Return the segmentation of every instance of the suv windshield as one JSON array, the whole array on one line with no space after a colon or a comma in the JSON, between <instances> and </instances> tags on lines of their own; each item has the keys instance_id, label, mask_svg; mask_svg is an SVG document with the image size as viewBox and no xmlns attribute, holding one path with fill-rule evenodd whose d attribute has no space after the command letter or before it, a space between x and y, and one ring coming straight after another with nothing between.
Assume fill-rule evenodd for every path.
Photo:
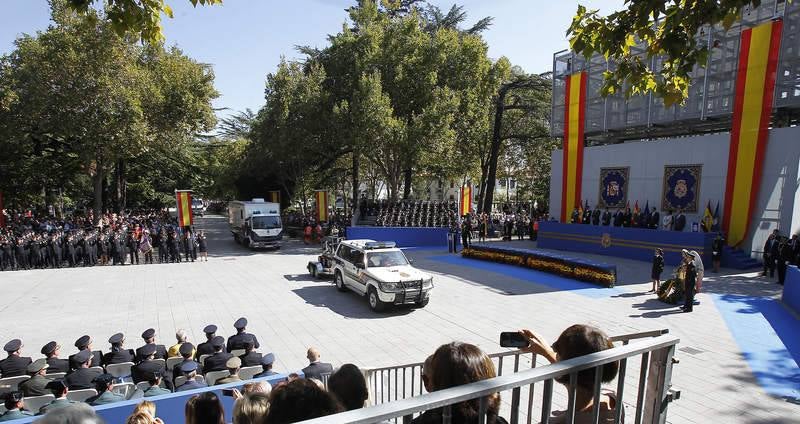
<instances>
[{"instance_id":1,"label":"suv windshield","mask_svg":"<svg viewBox=\"0 0 800 424\"><path fill-rule=\"evenodd\" d=\"M252 229L274 229L281 228L281 222L280 217L276 216L252 216Z\"/></svg>"},{"instance_id":2,"label":"suv windshield","mask_svg":"<svg viewBox=\"0 0 800 424\"><path fill-rule=\"evenodd\" d=\"M367 267L387 267L408 265L407 259L401 251L385 251L383 252L375 252L367 254Z\"/></svg>"}]
</instances>

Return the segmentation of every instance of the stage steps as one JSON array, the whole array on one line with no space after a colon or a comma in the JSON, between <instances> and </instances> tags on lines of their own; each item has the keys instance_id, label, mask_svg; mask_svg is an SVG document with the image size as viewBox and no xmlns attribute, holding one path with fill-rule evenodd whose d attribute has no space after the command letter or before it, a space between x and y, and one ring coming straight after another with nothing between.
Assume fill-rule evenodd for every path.
<instances>
[{"instance_id":1,"label":"stage steps","mask_svg":"<svg viewBox=\"0 0 800 424\"><path fill-rule=\"evenodd\" d=\"M741 270L747 270L756 268L760 268L763 266L762 262L752 258L749 254L740 249L735 249L729 246L724 246L722 254L722 265L727 268L731 268Z\"/></svg>"}]
</instances>

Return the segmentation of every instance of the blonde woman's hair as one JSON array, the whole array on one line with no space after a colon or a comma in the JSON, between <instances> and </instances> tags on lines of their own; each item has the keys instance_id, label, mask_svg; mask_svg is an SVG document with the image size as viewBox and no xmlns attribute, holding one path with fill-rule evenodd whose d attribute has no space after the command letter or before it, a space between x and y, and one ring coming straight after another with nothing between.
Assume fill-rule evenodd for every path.
<instances>
[{"instance_id":1,"label":"blonde woman's hair","mask_svg":"<svg viewBox=\"0 0 800 424\"><path fill-rule=\"evenodd\" d=\"M134 414L141 412L149 414L151 417L155 418L156 414L156 407L155 403L147 400L144 400L136 406L133 412Z\"/></svg>"},{"instance_id":2,"label":"blonde woman's hair","mask_svg":"<svg viewBox=\"0 0 800 424\"><path fill-rule=\"evenodd\" d=\"M233 424L259 424L263 423L267 415L269 408L269 396L261 392L251 392L246 394L242 397L236 400L233 411Z\"/></svg>"},{"instance_id":3,"label":"blonde woman's hair","mask_svg":"<svg viewBox=\"0 0 800 424\"><path fill-rule=\"evenodd\" d=\"M131 415L126 418L125 424L152 424L155 422L152 416L148 413L144 411L134 411Z\"/></svg>"}]
</instances>

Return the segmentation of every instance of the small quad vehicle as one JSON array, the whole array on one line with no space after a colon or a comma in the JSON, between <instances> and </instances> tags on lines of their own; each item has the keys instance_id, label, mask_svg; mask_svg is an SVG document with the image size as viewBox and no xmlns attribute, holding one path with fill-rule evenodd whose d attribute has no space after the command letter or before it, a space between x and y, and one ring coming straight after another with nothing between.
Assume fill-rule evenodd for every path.
<instances>
[{"instance_id":1,"label":"small quad vehicle","mask_svg":"<svg viewBox=\"0 0 800 424\"><path fill-rule=\"evenodd\" d=\"M333 276L333 270L335 262L335 254L340 242L345 239L342 237L327 236L322 239L322 245L323 249L322 253L318 256L317 261L310 261L307 266L307 268L312 277L319 278Z\"/></svg>"}]
</instances>

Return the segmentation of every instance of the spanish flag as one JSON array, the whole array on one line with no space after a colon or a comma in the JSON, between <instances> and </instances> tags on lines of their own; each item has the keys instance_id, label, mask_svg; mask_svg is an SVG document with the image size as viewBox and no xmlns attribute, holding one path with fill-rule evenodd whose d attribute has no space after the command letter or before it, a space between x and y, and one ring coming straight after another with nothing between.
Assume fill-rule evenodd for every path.
<instances>
[{"instance_id":1,"label":"spanish flag","mask_svg":"<svg viewBox=\"0 0 800 424\"><path fill-rule=\"evenodd\" d=\"M576 207L580 207L583 152L586 97L586 81L587 77L585 71L568 76L566 80L563 155L562 178L561 221L566 222L569 215Z\"/></svg>"},{"instance_id":2,"label":"spanish flag","mask_svg":"<svg viewBox=\"0 0 800 424\"><path fill-rule=\"evenodd\" d=\"M315 190L316 210L316 218L318 223L324 222L328 222L328 193L323 190Z\"/></svg>"},{"instance_id":3,"label":"spanish flag","mask_svg":"<svg viewBox=\"0 0 800 424\"><path fill-rule=\"evenodd\" d=\"M471 185L467 184L462 186L460 194L460 207L459 211L461 217L471 212L472 206L472 189Z\"/></svg>"},{"instance_id":4,"label":"spanish flag","mask_svg":"<svg viewBox=\"0 0 800 424\"><path fill-rule=\"evenodd\" d=\"M777 64L782 28L782 20L778 19L742 31L735 91L735 97L723 218L723 227L727 235L728 244L735 247L746 238L751 216L758 196L772 110Z\"/></svg>"},{"instance_id":5,"label":"spanish flag","mask_svg":"<svg viewBox=\"0 0 800 424\"><path fill-rule=\"evenodd\" d=\"M176 190L177 215L178 225L181 227L191 226L193 223L191 190Z\"/></svg>"},{"instance_id":6,"label":"spanish flag","mask_svg":"<svg viewBox=\"0 0 800 424\"><path fill-rule=\"evenodd\" d=\"M705 209L702 221L702 228L704 232L708 232L712 231L712 228L714 224L714 218L711 209L711 205L709 200Z\"/></svg>"}]
</instances>

